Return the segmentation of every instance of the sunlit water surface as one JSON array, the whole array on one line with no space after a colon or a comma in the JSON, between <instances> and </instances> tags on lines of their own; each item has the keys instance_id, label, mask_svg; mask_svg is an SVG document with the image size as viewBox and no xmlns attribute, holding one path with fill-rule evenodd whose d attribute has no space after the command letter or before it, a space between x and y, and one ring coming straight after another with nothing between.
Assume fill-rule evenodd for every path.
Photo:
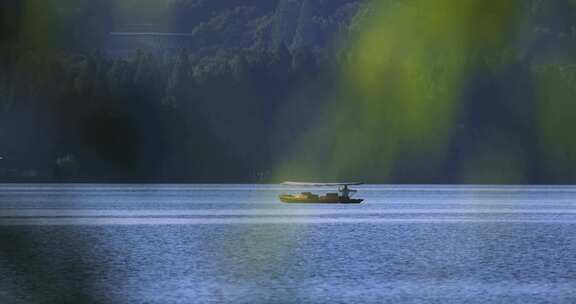
<instances>
[{"instance_id":1,"label":"sunlit water surface","mask_svg":"<svg viewBox=\"0 0 576 304\"><path fill-rule=\"evenodd\" d=\"M276 201L279 193L321 189L301 189L270 185L1 185L0 193L0 303L548 303L576 303L576 187L414 186L361 186L358 195L367 201L361 205L286 205Z\"/></svg>"}]
</instances>

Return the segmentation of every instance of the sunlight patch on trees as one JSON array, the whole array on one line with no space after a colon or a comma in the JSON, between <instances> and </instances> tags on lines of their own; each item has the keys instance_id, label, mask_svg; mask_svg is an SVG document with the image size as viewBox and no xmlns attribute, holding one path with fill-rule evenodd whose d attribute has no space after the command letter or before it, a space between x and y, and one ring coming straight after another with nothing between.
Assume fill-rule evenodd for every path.
<instances>
[{"instance_id":1,"label":"sunlight patch on trees","mask_svg":"<svg viewBox=\"0 0 576 304\"><path fill-rule=\"evenodd\" d=\"M466 78L478 63L498 65L506 51L519 14L520 2L515 0L495 1L471 0L462 1L450 0L431 1L418 0L414 1L374 1L369 19L363 21L345 52L340 85L333 95L334 101L328 104L323 117L319 117L324 123L302 136L300 143L287 160L279 166L278 176L296 178L313 178L330 179L363 177L369 179L377 176L366 176L366 171L381 176L390 176L400 160L410 157L428 160L428 167L423 169L422 175L435 175L446 156L455 125Z\"/></svg>"}]
</instances>

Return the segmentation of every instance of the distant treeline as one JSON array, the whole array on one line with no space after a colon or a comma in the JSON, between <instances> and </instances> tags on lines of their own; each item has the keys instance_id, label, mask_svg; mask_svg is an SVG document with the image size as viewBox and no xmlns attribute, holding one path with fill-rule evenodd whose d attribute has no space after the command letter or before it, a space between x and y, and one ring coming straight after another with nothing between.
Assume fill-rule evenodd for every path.
<instances>
[{"instance_id":1,"label":"distant treeline","mask_svg":"<svg viewBox=\"0 0 576 304\"><path fill-rule=\"evenodd\" d=\"M108 34L113 31L133 31L174 32L192 34L197 48L239 48L274 49L285 43L290 48L306 47L319 48L329 46L341 36L345 36L354 24L353 20L358 11L367 7L362 0L159 0L101 0L97 1L83 0L0 0L0 41L10 39L30 48L56 48L77 52L90 52L94 49L106 48Z\"/></svg>"},{"instance_id":2,"label":"distant treeline","mask_svg":"<svg viewBox=\"0 0 576 304\"><path fill-rule=\"evenodd\" d=\"M5 162L14 159L53 165L55 178L89 180L245 181L264 178L275 158L314 118L332 85L330 67L335 65L334 58L323 58L305 48L292 54L283 46L275 51L255 53L246 51L201 58L186 53L161 59L140 51L132 60L110 59L99 54L83 55L50 55L17 49L3 52L0 77L0 131L1 151Z\"/></svg>"},{"instance_id":3,"label":"distant treeline","mask_svg":"<svg viewBox=\"0 0 576 304\"><path fill-rule=\"evenodd\" d=\"M0 0L3 15L0 34L0 181L30 180L69 181L229 182L274 181L276 167L296 151L305 153L324 152L310 156L318 168L332 166L329 145L350 140L333 133L314 133L334 109L349 111L354 120L347 120L345 112L339 130L351 129L363 123L362 115L393 118L397 113L364 113L355 107L354 95L339 94L346 80L344 71L352 59L363 55L345 47L321 48L301 41L322 41L318 36L299 37L312 33L308 17L285 28L283 24L297 7L301 16L306 16L307 6L314 2L314 13L310 13L315 26L342 20L333 16L356 1L281 1L273 8L262 1L249 1L276 20L268 25L272 34L266 46L226 44L235 33L225 31L236 19L221 18L225 1L174 1L173 5L213 7L219 14L198 16L195 25L183 17L174 19L176 29L190 28L198 36L202 27L223 35L206 45L211 52L184 50L162 55L136 50L131 58L109 57L100 42L114 18L105 7L112 2L77 1L78 5L96 6L78 14L39 2L35 15L21 3ZM576 109L572 102L576 86L576 35L567 1L534 1L531 5L531 23L512 44L515 50L505 50L490 62L478 61L463 80L454 125L451 129L448 148L441 158L415 150L395 158L390 176L382 177L382 169L371 161L379 155L368 143L357 150L356 155L366 155L366 164L353 177L367 177L368 182L444 183L463 182L505 182L570 183L576 181L576 147L573 143ZM385 111L390 100L383 89L382 96L371 96ZM316 140L328 142L323 150L306 149L302 142L313 145ZM394 71L387 70L381 87L394 82ZM343 96L349 99L345 107L333 107ZM52 19L43 17L43 7L54 12ZM354 31L354 22L362 19L355 14L347 31ZM318 134L318 138L301 141L305 134ZM399 110L417 113L421 109L405 107ZM228 12L245 11L231 4ZM422 145L434 146L435 142L423 140ZM5 14L5 8L21 14ZM72 26L85 20L85 27ZM62 0L63 9L72 3ZM36 31L45 24L46 32ZM474 180L463 175L472 172ZM34 169L45 173L31 174ZM430 91L443 91L444 86Z\"/></svg>"},{"instance_id":4,"label":"distant treeline","mask_svg":"<svg viewBox=\"0 0 576 304\"><path fill-rule=\"evenodd\" d=\"M14 161L36 164L48 172L49 180L88 181L137 181L242 182L267 181L276 165L315 123L338 90L337 67L343 65L346 57L328 56L305 49L292 53L284 46L275 51L259 52L240 51L199 58L186 53L167 58L158 58L141 51L131 60L111 59L100 54L82 55L50 55L17 49L3 52L0 68L0 130L1 154L4 164ZM539 109L535 98L533 72L552 75L559 86L571 86L576 78L576 70L567 66L549 65L532 68L527 64L518 63L501 72L479 66L468 82L451 146L442 171L428 172L426 155L403 155L391 179L398 182L455 182L460 180L461 165L474 158L507 156L521 161L523 173L533 182L560 182L572 179L573 173L557 174L540 159L541 148L537 124ZM573 163L570 155L559 155L557 162ZM378 168L372 168L373 172L366 172L367 176L377 176ZM349 121L351 126L362 121ZM566 111L574 111L568 105Z\"/></svg>"}]
</instances>

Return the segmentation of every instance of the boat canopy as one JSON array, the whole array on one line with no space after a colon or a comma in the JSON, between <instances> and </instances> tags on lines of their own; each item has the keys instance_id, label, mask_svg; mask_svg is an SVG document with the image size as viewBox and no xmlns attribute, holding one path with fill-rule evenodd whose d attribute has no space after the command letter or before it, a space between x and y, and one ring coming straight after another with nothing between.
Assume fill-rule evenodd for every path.
<instances>
[{"instance_id":1,"label":"boat canopy","mask_svg":"<svg viewBox=\"0 0 576 304\"><path fill-rule=\"evenodd\" d=\"M296 186L328 186L326 187L342 186L361 185L364 183L360 182L348 182L328 183L308 182L295 182L287 181L282 183L283 185Z\"/></svg>"}]
</instances>

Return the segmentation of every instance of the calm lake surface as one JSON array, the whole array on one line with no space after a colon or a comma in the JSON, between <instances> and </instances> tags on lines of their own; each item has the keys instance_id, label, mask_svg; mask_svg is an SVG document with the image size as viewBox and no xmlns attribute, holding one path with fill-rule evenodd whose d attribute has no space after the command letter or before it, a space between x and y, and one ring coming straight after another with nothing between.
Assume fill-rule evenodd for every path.
<instances>
[{"instance_id":1,"label":"calm lake surface","mask_svg":"<svg viewBox=\"0 0 576 304\"><path fill-rule=\"evenodd\" d=\"M370 185L358 187L358 196L367 199L363 205L284 205L277 200L278 194L317 189L262 185L14 185L0 185L0 303L507 303L576 303L576 187L424 186L386 186Z\"/></svg>"}]
</instances>

